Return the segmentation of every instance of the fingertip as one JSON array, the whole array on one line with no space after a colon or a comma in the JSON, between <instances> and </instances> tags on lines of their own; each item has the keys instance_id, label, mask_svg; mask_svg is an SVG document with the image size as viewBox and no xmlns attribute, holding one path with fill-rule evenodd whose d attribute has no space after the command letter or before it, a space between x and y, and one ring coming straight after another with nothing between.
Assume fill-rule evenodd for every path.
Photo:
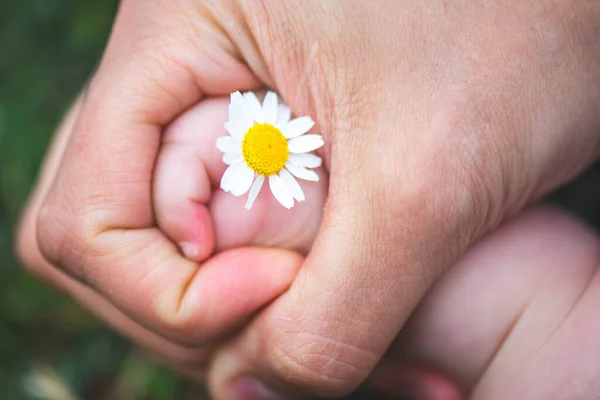
<instances>
[{"instance_id":1,"label":"fingertip","mask_svg":"<svg viewBox=\"0 0 600 400\"><path fill-rule=\"evenodd\" d=\"M179 242L179 246L184 256L191 260L198 261L202 261L208 258L214 250L215 245L213 224L211 215L206 206L197 203L191 200L188 200L192 209L191 215L194 216L190 220L183 222L184 232L185 239Z\"/></svg>"},{"instance_id":2,"label":"fingertip","mask_svg":"<svg viewBox=\"0 0 600 400\"><path fill-rule=\"evenodd\" d=\"M183 256L192 261L202 261L207 259L212 254L214 247L214 239L212 233L208 233L211 222L209 222L202 224L198 224L198 229L194 230L201 233L189 236L194 237L189 241L185 240L178 242L178 246Z\"/></svg>"},{"instance_id":3,"label":"fingertip","mask_svg":"<svg viewBox=\"0 0 600 400\"><path fill-rule=\"evenodd\" d=\"M243 321L287 290L293 281L302 262L302 257L296 253L284 250L260 248L240 248L219 253L201 265L196 275L187 290L186 299L182 307L187 308L186 314L195 315L199 326L202 326L204 338L212 338L236 327ZM210 321L209 325L202 321Z\"/></svg>"},{"instance_id":4,"label":"fingertip","mask_svg":"<svg viewBox=\"0 0 600 400\"><path fill-rule=\"evenodd\" d=\"M198 259L201 251L200 246L195 243L183 241L184 242L179 242L178 245L184 256L189 259L194 260Z\"/></svg>"},{"instance_id":5,"label":"fingertip","mask_svg":"<svg viewBox=\"0 0 600 400\"><path fill-rule=\"evenodd\" d=\"M182 254L187 258L193 261L201 261L205 260L213 253L215 245L213 223L210 212L206 206L190 199L184 199L179 203L175 203L170 206L166 206L160 211L161 215L159 221L160 228L177 244Z\"/></svg>"},{"instance_id":6,"label":"fingertip","mask_svg":"<svg viewBox=\"0 0 600 400\"><path fill-rule=\"evenodd\" d=\"M460 400L465 399L461 389L447 377L439 372L429 368L408 365L397 363L382 362L371 375L367 383L368 386L394 397L394 398L428 400Z\"/></svg>"},{"instance_id":7,"label":"fingertip","mask_svg":"<svg viewBox=\"0 0 600 400\"><path fill-rule=\"evenodd\" d=\"M199 273L206 282L212 282L212 286L208 288L210 292L206 294L222 298L225 302L238 300L242 297L248 306L252 303L261 305L275 297L287 288L293 280L302 262L302 257L297 253L285 250L247 247L226 251L216 255L202 266ZM225 308L236 308L238 304L233 307Z\"/></svg>"}]
</instances>

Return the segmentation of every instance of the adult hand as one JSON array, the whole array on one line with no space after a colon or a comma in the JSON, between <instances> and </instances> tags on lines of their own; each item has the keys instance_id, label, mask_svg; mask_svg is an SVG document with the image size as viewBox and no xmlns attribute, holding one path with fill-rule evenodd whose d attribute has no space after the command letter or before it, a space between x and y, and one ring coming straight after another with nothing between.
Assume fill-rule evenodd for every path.
<instances>
[{"instance_id":1,"label":"adult hand","mask_svg":"<svg viewBox=\"0 0 600 400\"><path fill-rule=\"evenodd\" d=\"M283 393L315 392L332 396L350 391L368 375L434 278L483 233L529 202L575 175L598 156L600 117L596 111L600 100L600 32L597 1L553 1L450 4L434 1L319 2L154 1L123 2L106 54L77 113L71 132L63 138L65 150L54 156L38 193L39 207L30 208L21 231L20 252L26 263L91 307L147 346L160 348L171 363L185 370L206 358L206 349L195 353L173 343L203 344L238 326L247 315L286 291L216 356L210 382L217 398L232 399L237 390L251 391L247 375L263 381ZM328 201L314 246L295 279L299 261L296 253L262 249L243 249L223 253L200 267L180 257L175 246L155 226L151 195L151 180L162 128L190 106L211 96L264 86L275 87L298 115L312 115L327 144L324 157L331 181ZM77 283L41 260L37 245L46 259L84 284ZM226 294L254 294L250 301ZM227 279L233 276L236 283L224 290Z\"/></svg>"}]
</instances>

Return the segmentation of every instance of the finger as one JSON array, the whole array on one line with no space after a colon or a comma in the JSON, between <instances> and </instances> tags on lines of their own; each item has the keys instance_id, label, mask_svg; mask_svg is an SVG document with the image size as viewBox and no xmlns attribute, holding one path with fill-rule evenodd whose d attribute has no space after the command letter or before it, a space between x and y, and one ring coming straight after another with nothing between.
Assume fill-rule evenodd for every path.
<instances>
[{"instance_id":1,"label":"finger","mask_svg":"<svg viewBox=\"0 0 600 400\"><path fill-rule=\"evenodd\" d=\"M387 394L392 398L396 399L400 398L428 400L461 400L466 398L457 385L441 374L434 369L426 367L410 366L398 359L393 359L389 361L384 361L379 364L370 376L367 385L370 389Z\"/></svg>"},{"instance_id":2,"label":"finger","mask_svg":"<svg viewBox=\"0 0 600 400\"><path fill-rule=\"evenodd\" d=\"M141 324L179 341L198 343L234 326L251 311L277 295L289 283L298 266L297 256L290 255L280 262L280 252L260 253L248 248L226 254L202 267L180 256L176 248L154 225L151 203L152 172L160 140L161 127L206 93L228 93L234 89L254 86L257 82L231 51L223 48L218 61L202 40L193 43L198 47L189 48L188 31L193 23L195 29L201 16L190 15L186 21L171 13L172 2L145 2L141 4L123 3L104 59L94 80L61 163L61 173L57 175L38 216L38 241L43 254L51 262L87 284ZM166 26L174 46L161 47L156 44ZM216 278L219 263L225 264L223 271L231 275L231 280ZM221 293L257 293L251 297L230 296L224 303ZM163 15L160 27L154 27L150 15ZM157 28L155 36L145 35ZM217 285L206 279L217 279ZM217 321L207 321L211 317L217 317ZM277 267L278 274L271 273Z\"/></svg>"},{"instance_id":3,"label":"finger","mask_svg":"<svg viewBox=\"0 0 600 400\"><path fill-rule=\"evenodd\" d=\"M600 293L598 270L600 266L600 239L581 223L562 213L545 206L525 214L481 242L437 281L409 321L387 357L398 365L415 365L439 371L470 393L473 399L525 398L530 399L554 398L558 399L587 398L586 394L598 392L597 380L585 378L596 375L600 368L598 357L585 357L598 344L586 338L597 338L600 327L593 315ZM379 385L399 389L393 382L394 377L387 372L375 374ZM574 386L571 379L576 379L579 383Z\"/></svg>"},{"instance_id":4,"label":"finger","mask_svg":"<svg viewBox=\"0 0 600 400\"><path fill-rule=\"evenodd\" d=\"M97 293L48 263L43 257L37 246L36 233L36 216L55 175L79 114L84 95L77 99L69 111L58 129L47 157L43 164L41 174L18 225L16 240L16 251L23 265L33 274L66 293L107 323L114 329L121 333L141 347L150 351L167 365L194 379L198 379L202 376L209 355L213 349L184 347L173 343L158 335L146 329L125 315L118 309Z\"/></svg>"},{"instance_id":5,"label":"finger","mask_svg":"<svg viewBox=\"0 0 600 400\"><path fill-rule=\"evenodd\" d=\"M178 245L183 254L189 259L199 261L206 259L213 252L215 243L213 223L208 206L211 196L212 189L204 159L215 139L209 136L212 132L219 129L219 118L214 115L215 111L221 111L215 104L215 100L206 100L177 119L165 132L157 161L154 177L153 194L154 207L157 223L161 230ZM195 124L186 131L188 135L182 135L182 127L192 112ZM189 141L197 142L198 146L190 145Z\"/></svg>"},{"instance_id":6,"label":"finger","mask_svg":"<svg viewBox=\"0 0 600 400\"><path fill-rule=\"evenodd\" d=\"M221 159L223 154L215 147L217 138L228 134L223 127L226 120L229 97L207 100L192 108L173 123L165 133L155 172L154 192L155 214L160 227L181 249L188 258L198 260L206 258L212 251L215 243L218 251L252 244L285 248L306 252L310 248L319 225L325 200L328 181L322 170L318 170L320 182L301 182L307 201L298 203L290 210L285 209L274 198L270 191L263 189L251 210L244 209L245 197L236 197L219 189L219 182L227 166ZM214 242L212 238L212 225L215 231Z\"/></svg>"}]
</instances>

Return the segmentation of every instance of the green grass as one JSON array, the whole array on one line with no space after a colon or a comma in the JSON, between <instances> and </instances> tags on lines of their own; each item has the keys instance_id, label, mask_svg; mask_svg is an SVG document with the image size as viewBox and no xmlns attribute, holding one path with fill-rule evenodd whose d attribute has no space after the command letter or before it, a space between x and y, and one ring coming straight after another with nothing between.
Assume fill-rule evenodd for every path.
<instances>
[{"instance_id":1,"label":"green grass","mask_svg":"<svg viewBox=\"0 0 600 400\"><path fill-rule=\"evenodd\" d=\"M171 373L141 358L130 344L104 326L73 302L24 273L14 259L11 240L16 220L36 176L39 166L56 124L97 64L108 36L117 4L116 0L83 1L79 0L1 0L0 8L0 399L7 400L33 398L24 391L27 377L40 370L40 364L48 367L56 374L52 381L64 383L82 399L165 399L182 398L178 395L186 386Z\"/></svg>"}]
</instances>

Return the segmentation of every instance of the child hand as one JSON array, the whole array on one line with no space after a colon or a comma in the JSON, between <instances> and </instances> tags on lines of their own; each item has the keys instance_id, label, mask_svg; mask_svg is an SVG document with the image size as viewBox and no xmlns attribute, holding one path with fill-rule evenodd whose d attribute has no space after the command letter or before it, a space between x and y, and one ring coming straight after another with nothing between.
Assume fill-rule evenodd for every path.
<instances>
[{"instance_id":1,"label":"child hand","mask_svg":"<svg viewBox=\"0 0 600 400\"><path fill-rule=\"evenodd\" d=\"M279 204L272 194L266 181L250 211L244 208L248 194L237 197L220 189L219 184L227 166L222 160L222 154L216 147L217 138L228 135L224 127L228 113L229 98L217 98L204 102L188 111L169 127L163 137L154 176L154 209L158 224L188 258L198 261L206 260L211 253L244 246L270 246L295 250L304 254L310 249L320 223L326 195L328 180L323 168L315 169L320 178L318 182L298 181L305 194L306 201L297 203L289 210ZM271 272L276 274L276 265Z\"/></svg>"},{"instance_id":2,"label":"child hand","mask_svg":"<svg viewBox=\"0 0 600 400\"><path fill-rule=\"evenodd\" d=\"M597 351L600 341L600 327L597 316L597 306L600 301L600 238L574 218L548 207L539 207L524 213L479 243L435 283L417 309L383 361L371 377L371 385L396 395L407 395L426 400L453 400L467 397L471 399L584 400L596 398L600 388L600 358Z\"/></svg>"}]
</instances>

